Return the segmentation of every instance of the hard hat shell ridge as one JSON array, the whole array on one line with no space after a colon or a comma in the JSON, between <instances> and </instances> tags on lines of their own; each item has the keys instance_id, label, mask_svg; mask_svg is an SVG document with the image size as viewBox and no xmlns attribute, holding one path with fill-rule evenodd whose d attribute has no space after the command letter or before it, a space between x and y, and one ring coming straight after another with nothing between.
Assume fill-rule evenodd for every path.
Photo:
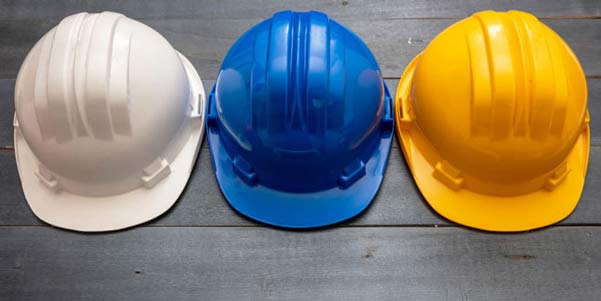
<instances>
[{"instance_id":1,"label":"hard hat shell ridge","mask_svg":"<svg viewBox=\"0 0 601 301\"><path fill-rule=\"evenodd\" d=\"M547 226L566 218L576 206L583 188L588 163L590 138L586 80L577 58L562 38L530 14L517 11L502 12L484 11L456 23L439 34L422 53L411 62L401 77L395 99L395 112L397 134L410 169L419 189L433 209L448 219L467 226L490 231L523 231Z\"/></svg>"},{"instance_id":2,"label":"hard hat shell ridge","mask_svg":"<svg viewBox=\"0 0 601 301\"><path fill-rule=\"evenodd\" d=\"M204 132L205 95L200 78L188 60L174 49L161 35L146 25L117 13L105 12L98 14L79 13L65 18L32 48L21 67L16 82L15 97L14 141L17 164L25 196L30 207L37 217L54 226L81 231L104 231L121 229L151 220L169 209L183 191L195 161Z\"/></svg>"},{"instance_id":3,"label":"hard hat shell ridge","mask_svg":"<svg viewBox=\"0 0 601 301\"><path fill-rule=\"evenodd\" d=\"M381 183L392 139L392 112L391 99L376 61L367 46L352 32L320 12L298 12L282 11L253 27L238 39L226 56L210 96L207 108L207 134L217 179L224 196L233 208L245 215L262 222L282 227L303 228L324 226L348 219L360 213L371 203Z\"/></svg>"}]
</instances>

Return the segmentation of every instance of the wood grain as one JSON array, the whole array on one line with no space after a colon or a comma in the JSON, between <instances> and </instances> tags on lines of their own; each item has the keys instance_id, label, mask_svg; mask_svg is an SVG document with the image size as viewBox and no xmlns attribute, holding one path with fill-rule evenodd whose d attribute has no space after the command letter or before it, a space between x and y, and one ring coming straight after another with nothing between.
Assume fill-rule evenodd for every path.
<instances>
[{"instance_id":1,"label":"wood grain","mask_svg":"<svg viewBox=\"0 0 601 301\"><path fill-rule=\"evenodd\" d=\"M15 80L0 79L0 149L13 148L13 117L15 112L14 101L14 92Z\"/></svg>"},{"instance_id":2,"label":"wood grain","mask_svg":"<svg viewBox=\"0 0 601 301\"><path fill-rule=\"evenodd\" d=\"M596 300L601 293L601 229L597 227L572 227L556 228L519 235L501 235L481 233L453 227L433 228L350 228L305 232L291 232L260 228L143 228L102 235L82 235L43 227L23 228L0 228L0 296L9 300L25 298L63 300L79 299L208 300L272 299L277 300L409 300Z\"/></svg>"},{"instance_id":3,"label":"wood grain","mask_svg":"<svg viewBox=\"0 0 601 301\"><path fill-rule=\"evenodd\" d=\"M442 18L461 18L481 10L524 10L545 18L563 18L567 17L578 18L601 16L601 6L598 1L592 0L569 1L549 0L542 4L536 1L489 0L469 2L458 0L441 1L437 0L416 1L408 0L398 0L394 2L386 0L309 0L305 1L285 0L259 0L247 1L225 0L131 0L127 1L113 0L88 0L84 1L62 0L18 0L1 0L0 4L3 8L0 12L0 19L18 20L23 19L61 18L67 15L83 11L96 12L110 10L118 11L135 18L200 18L223 19L265 18L280 10L320 10L338 19L375 18L391 19Z\"/></svg>"},{"instance_id":4,"label":"wood grain","mask_svg":"<svg viewBox=\"0 0 601 301\"><path fill-rule=\"evenodd\" d=\"M215 79L224 56L235 40L243 33L263 19L242 13L237 17L228 18L183 16L179 17L146 17L136 14L142 21L162 34L178 50L188 57L197 69L203 79ZM425 48L432 39L445 28L458 20L456 18L438 19L379 19L375 6L367 6L368 10L362 11L361 15L341 19L341 22L362 37L377 58L385 78L398 78L409 61ZM0 19L0 74L0 78L15 78L21 63L30 49L43 35L60 21L61 17L53 16L34 18ZM601 24L601 18L578 18L576 19L548 19L542 20L562 36L578 56L587 75L594 76L601 75L601 44L595 41L601 40L601 31L597 30ZM274 9L270 8L270 15Z\"/></svg>"},{"instance_id":5,"label":"wood grain","mask_svg":"<svg viewBox=\"0 0 601 301\"><path fill-rule=\"evenodd\" d=\"M601 44L601 2L597 0L553 1L373 0L304 1L286 0L133 0L129 1L111 0L0 0L0 300L42 299L59 300L82 299L199 300L275 299L354 300L597 300L601 292ZM227 205L215 181L209 151L205 142L187 188L173 208L159 218L136 228L112 233L87 235L50 228L31 213L22 192L13 152L14 79L26 54L40 37L66 16L81 11L98 12L110 9L140 20L155 29L191 60L203 79L207 92L211 89L222 59L234 41L253 25L282 9L308 10L317 8L350 28L363 38L376 56L392 93L405 66L442 30L458 20L482 9L530 11L562 36L576 53L587 75L591 121L591 151L586 185L577 209L570 217L556 226L528 233L500 235L468 230L447 221L432 211L415 187L397 143L393 144L384 182L374 202L361 216L342 224L315 231L288 231L271 228L244 218Z\"/></svg>"}]
</instances>

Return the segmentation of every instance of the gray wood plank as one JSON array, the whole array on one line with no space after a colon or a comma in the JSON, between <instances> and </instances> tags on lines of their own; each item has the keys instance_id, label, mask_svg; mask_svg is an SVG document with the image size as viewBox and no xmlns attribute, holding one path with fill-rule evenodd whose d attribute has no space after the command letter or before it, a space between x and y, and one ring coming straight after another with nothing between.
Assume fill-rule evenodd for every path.
<instances>
[{"instance_id":1,"label":"gray wood plank","mask_svg":"<svg viewBox=\"0 0 601 301\"><path fill-rule=\"evenodd\" d=\"M231 19L196 18L157 18L141 20L164 35L179 51L186 55L197 69L203 79L215 79L222 59L237 38L261 19L253 18ZM398 78L407 64L442 30L458 20L454 19L413 19L375 20L368 15L361 18L346 19L342 22L364 39L377 58L386 78ZM0 20L0 78L15 78L21 64L27 53L39 38L61 19L44 19ZM601 75L601 44L596 42L601 40L601 19L547 19L542 21L561 34L578 56L587 75Z\"/></svg>"},{"instance_id":2,"label":"gray wood plank","mask_svg":"<svg viewBox=\"0 0 601 301\"><path fill-rule=\"evenodd\" d=\"M447 27L458 20L453 19L435 20L412 19L388 20L352 19L344 20L343 24L347 26L361 37L368 45L376 57L383 73L386 78L399 78L405 68L414 57L422 51L435 36ZM188 57L199 71L203 79L215 79L223 58L236 39L249 28L260 20L251 19L229 20L218 19L214 20L191 19L161 20L143 20L149 25L163 34L177 49ZM584 70L587 75L601 75L601 44L594 42L601 40L601 19L551 19L543 21L563 37L579 58Z\"/></svg>"},{"instance_id":3,"label":"gray wood plank","mask_svg":"<svg viewBox=\"0 0 601 301\"><path fill-rule=\"evenodd\" d=\"M0 79L0 103L4 109L0 111L0 148L12 148L13 144L13 132L12 125L14 110L14 80L10 79ZM589 111L591 118L591 145L601 145L601 78L588 78L587 80L589 95L588 99ZM393 98L398 84L398 80L385 80ZM214 83L214 80L204 80L203 82L206 92L209 93ZM399 148L398 143L394 142L392 148ZM205 143L203 147L208 147Z\"/></svg>"},{"instance_id":4,"label":"gray wood plank","mask_svg":"<svg viewBox=\"0 0 601 301\"><path fill-rule=\"evenodd\" d=\"M398 299L421 300L459 299L594 300L601 294L601 201L601 43L601 2L597 0L565 1L496 1L428 0L424 1L352 0L329 1L257 0L248 1L162 0L144 1L0 0L0 299L129 299L154 300L177 299ZM457 227L432 212L415 187L395 141L383 186L371 207L359 217L342 225L316 231L281 231L257 224L235 213L223 198L213 175L209 151L205 142L189 185L173 208L161 217L138 228L106 234L84 235L48 227L33 216L24 200L12 150L13 79L24 57L34 43L64 16L81 11L115 10L141 20L160 32L192 61L203 79L208 93L224 55L237 37L255 23L281 9L309 10L318 7L345 24L364 38L376 55L393 94L403 68L441 30L458 19L482 9L520 9L533 12L566 39L579 57L588 77L592 135L592 147L586 186L577 210L559 226L520 235L489 234Z\"/></svg>"},{"instance_id":5,"label":"gray wood plank","mask_svg":"<svg viewBox=\"0 0 601 301\"><path fill-rule=\"evenodd\" d=\"M21 184L18 173L14 153L11 151L0 151L0 225L35 225L42 224L32 214L27 204L23 194Z\"/></svg>"},{"instance_id":6,"label":"gray wood plank","mask_svg":"<svg viewBox=\"0 0 601 301\"><path fill-rule=\"evenodd\" d=\"M587 78L588 98L588 107L590 118L590 125L589 123L591 134L591 145L601 145L601 78Z\"/></svg>"},{"instance_id":7,"label":"gray wood plank","mask_svg":"<svg viewBox=\"0 0 601 301\"><path fill-rule=\"evenodd\" d=\"M420 195L410 175L400 149L392 149L383 184L377 196L370 207L360 216L343 224L343 226L400 225L435 225L448 224L448 221L434 213ZM209 150L202 149L194 171L186 189L176 204L166 214L148 224L160 226L215 226L260 225L237 214L224 199L214 177ZM0 192L0 225L22 226L43 224L33 216L26 203L19 180L13 152L0 152ZM587 180L578 206L573 214L561 223L567 225L601 225L601 203L598 198L601 194L601 147L596 146L591 149Z\"/></svg>"},{"instance_id":8,"label":"gray wood plank","mask_svg":"<svg viewBox=\"0 0 601 301\"><path fill-rule=\"evenodd\" d=\"M234 0L218 1L176 0L153 0L150 5L148 1L140 0L121 1L117 0L98 0L76 1L69 0L51 1L28 0L12 1L2 0L0 4L4 9L0 12L0 19L28 19L61 18L66 15L86 11L94 12L112 10L121 12L135 18L213 18L232 19L269 17L273 12L281 10L320 10L340 19L369 17L388 19L411 18L461 18L474 12L490 9L495 10L521 10L528 11L542 17L588 17L601 16L601 4L596 0L564 1L554 0L543 3L536 1L521 1L517 2L509 0L468 2L459 0L444 1L430 0L422 1L398 0L393 3L386 0L341 0L335 1L313 0L302 1L286 0L270 0L238 1Z\"/></svg>"},{"instance_id":9,"label":"gray wood plank","mask_svg":"<svg viewBox=\"0 0 601 301\"><path fill-rule=\"evenodd\" d=\"M410 300L596 300L601 293L601 229L597 227L566 227L549 229L520 235L501 235L481 233L453 227L434 228L341 228L310 232L291 232L260 228L143 228L104 235L82 235L42 227L24 228L0 228L0 295L7 299L70 299L209 300L271 299L276 300L377 300L381 299Z\"/></svg>"},{"instance_id":10,"label":"gray wood plank","mask_svg":"<svg viewBox=\"0 0 601 301\"><path fill-rule=\"evenodd\" d=\"M15 80L0 79L0 148L12 148L14 143L13 138L13 128L14 104L14 86Z\"/></svg>"}]
</instances>

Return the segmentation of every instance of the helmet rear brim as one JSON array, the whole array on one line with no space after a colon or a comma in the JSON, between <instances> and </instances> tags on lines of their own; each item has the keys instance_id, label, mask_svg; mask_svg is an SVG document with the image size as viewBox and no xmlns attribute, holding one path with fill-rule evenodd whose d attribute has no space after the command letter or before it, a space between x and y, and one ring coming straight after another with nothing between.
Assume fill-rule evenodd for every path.
<instances>
[{"instance_id":1,"label":"helmet rear brim","mask_svg":"<svg viewBox=\"0 0 601 301\"><path fill-rule=\"evenodd\" d=\"M215 172L218 183L225 198L232 207L241 214L263 223L275 226L289 228L309 228L320 227L338 223L355 217L369 206L377 193L382 181L391 145L392 137L382 138L372 156L366 164L366 175L345 189L338 187L316 192L304 193L295 193L276 190L259 184L250 186L235 174L232 164L232 160L221 143L218 131L214 129L208 129L207 137L212 155Z\"/></svg>"}]
</instances>

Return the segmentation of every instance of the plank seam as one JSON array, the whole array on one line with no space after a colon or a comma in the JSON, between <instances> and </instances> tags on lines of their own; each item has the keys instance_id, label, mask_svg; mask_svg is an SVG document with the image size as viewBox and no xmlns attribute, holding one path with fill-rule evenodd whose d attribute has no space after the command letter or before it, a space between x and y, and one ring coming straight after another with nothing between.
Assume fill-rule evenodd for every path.
<instances>
[{"instance_id":1,"label":"plank seam","mask_svg":"<svg viewBox=\"0 0 601 301\"><path fill-rule=\"evenodd\" d=\"M221 225L148 225L130 228L121 230L95 233L93 232L82 232L66 230L60 228L42 224L38 225L0 225L0 228L53 228L67 232L87 234L107 234L127 231L139 228L263 228L261 229L289 232L317 232L337 229L341 228L345 229L360 228L460 228L469 231L493 234L511 234L530 233L548 229L559 228L571 228L584 227L601 228L601 223L568 223L564 224L558 224L528 231L516 232L490 232L467 227L456 224L377 224L347 225L331 226L322 228L308 229L289 229L266 226L258 224L242 225L229 225L225 224Z\"/></svg>"}]
</instances>

